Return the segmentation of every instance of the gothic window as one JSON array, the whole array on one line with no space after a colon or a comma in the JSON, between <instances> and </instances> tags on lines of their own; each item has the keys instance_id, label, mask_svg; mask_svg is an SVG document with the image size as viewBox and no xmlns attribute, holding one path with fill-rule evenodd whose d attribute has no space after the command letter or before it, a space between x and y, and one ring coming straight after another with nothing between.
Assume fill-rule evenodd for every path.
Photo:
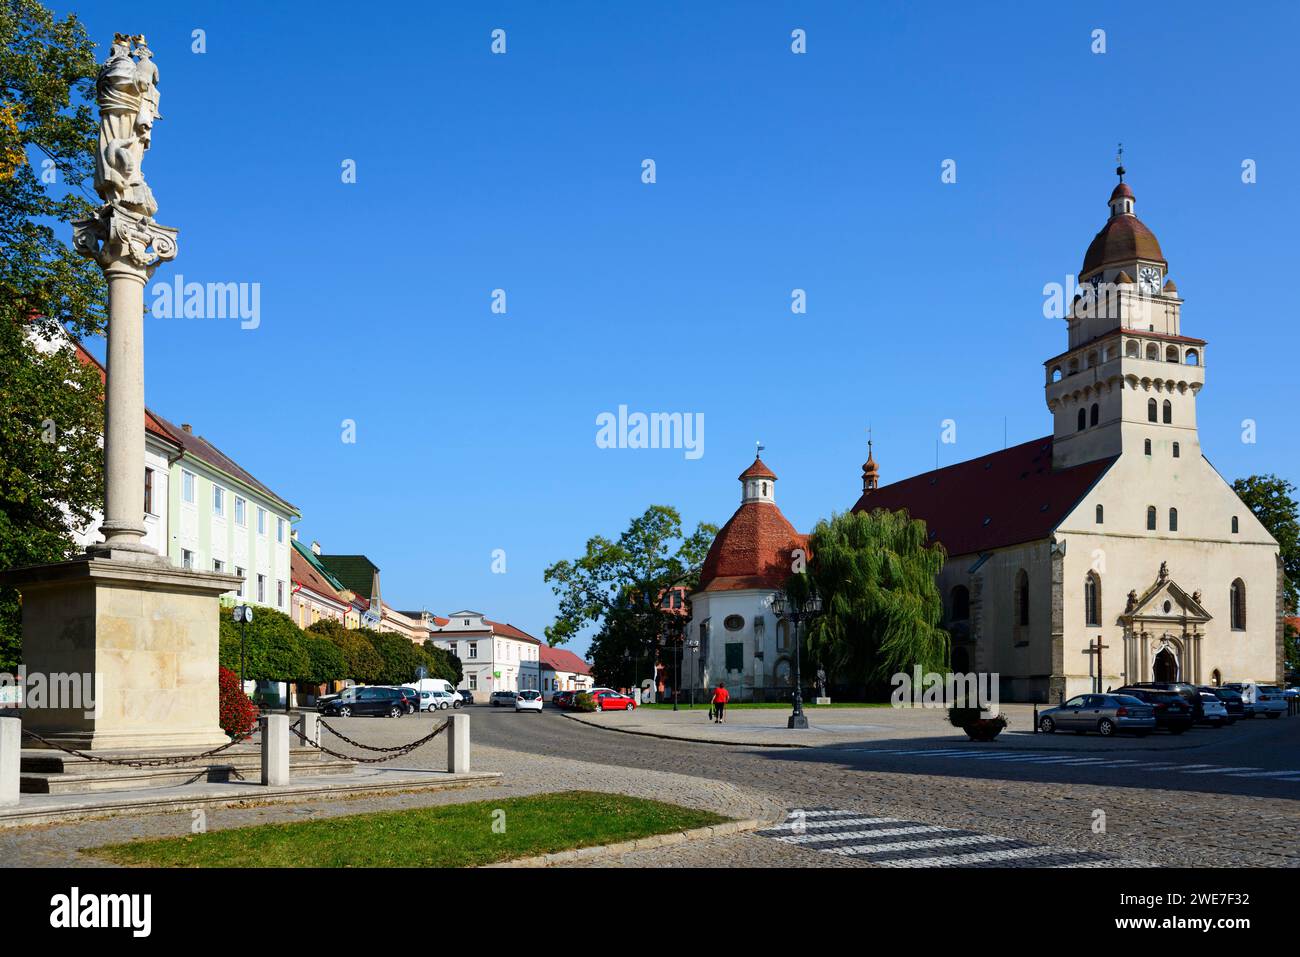
<instances>
[{"instance_id":1,"label":"gothic window","mask_svg":"<svg viewBox=\"0 0 1300 957\"><path fill-rule=\"evenodd\" d=\"M1164 400L1163 405L1163 424L1172 424L1172 405L1170 400Z\"/></svg>"},{"instance_id":2,"label":"gothic window","mask_svg":"<svg viewBox=\"0 0 1300 957\"><path fill-rule=\"evenodd\" d=\"M1231 532L1236 535L1239 531L1239 521L1237 516L1233 516L1231 519Z\"/></svg>"},{"instance_id":3,"label":"gothic window","mask_svg":"<svg viewBox=\"0 0 1300 957\"><path fill-rule=\"evenodd\" d=\"M1244 630L1246 626L1246 590L1244 582L1240 579L1235 579L1230 586L1230 625L1232 630Z\"/></svg>"},{"instance_id":4,"label":"gothic window","mask_svg":"<svg viewBox=\"0 0 1300 957\"><path fill-rule=\"evenodd\" d=\"M1090 414L1090 425L1096 426L1099 421L1099 404L1095 403L1091 405Z\"/></svg>"},{"instance_id":5,"label":"gothic window","mask_svg":"<svg viewBox=\"0 0 1300 957\"><path fill-rule=\"evenodd\" d=\"M1178 514L1177 509L1171 507L1169 510L1169 531L1178 531Z\"/></svg>"},{"instance_id":6,"label":"gothic window","mask_svg":"<svg viewBox=\"0 0 1300 957\"><path fill-rule=\"evenodd\" d=\"M1144 440L1144 453L1147 457L1152 455L1152 444L1150 438Z\"/></svg>"},{"instance_id":7,"label":"gothic window","mask_svg":"<svg viewBox=\"0 0 1300 957\"><path fill-rule=\"evenodd\" d=\"M1180 458L1180 445L1177 441L1172 444L1172 458Z\"/></svg>"},{"instance_id":8,"label":"gothic window","mask_svg":"<svg viewBox=\"0 0 1300 957\"><path fill-rule=\"evenodd\" d=\"M762 484L762 495L767 497L768 491L768 484L765 480Z\"/></svg>"},{"instance_id":9,"label":"gothic window","mask_svg":"<svg viewBox=\"0 0 1300 957\"><path fill-rule=\"evenodd\" d=\"M1058 366L1052 369L1051 374L1051 382L1059 382L1062 377L1062 369Z\"/></svg>"},{"instance_id":10,"label":"gothic window","mask_svg":"<svg viewBox=\"0 0 1300 957\"><path fill-rule=\"evenodd\" d=\"M1148 421L1153 422L1153 423L1158 421L1157 412L1158 412L1156 399L1152 398L1148 400L1148 405L1147 409L1148 413Z\"/></svg>"},{"instance_id":11,"label":"gothic window","mask_svg":"<svg viewBox=\"0 0 1300 957\"><path fill-rule=\"evenodd\" d=\"M952 589L950 602L951 610L950 621L967 621L970 615L969 600L969 591L965 586L959 585Z\"/></svg>"},{"instance_id":12,"label":"gothic window","mask_svg":"<svg viewBox=\"0 0 1300 957\"><path fill-rule=\"evenodd\" d=\"M1086 410L1080 407L1077 417L1077 430L1082 432L1086 427Z\"/></svg>"},{"instance_id":13,"label":"gothic window","mask_svg":"<svg viewBox=\"0 0 1300 957\"><path fill-rule=\"evenodd\" d=\"M1085 621L1088 626L1097 626L1101 624L1101 590L1100 579L1096 572L1089 572L1085 584Z\"/></svg>"},{"instance_id":14,"label":"gothic window","mask_svg":"<svg viewBox=\"0 0 1300 957\"><path fill-rule=\"evenodd\" d=\"M1102 504L1097 504L1095 512L1095 518L1096 524L1103 524L1104 520L1104 510Z\"/></svg>"},{"instance_id":15,"label":"gothic window","mask_svg":"<svg viewBox=\"0 0 1300 957\"><path fill-rule=\"evenodd\" d=\"M1030 606L1029 583L1027 573L1022 569L1017 573L1015 589L1016 622L1019 626L1024 627L1029 626L1029 610Z\"/></svg>"},{"instance_id":16,"label":"gothic window","mask_svg":"<svg viewBox=\"0 0 1300 957\"><path fill-rule=\"evenodd\" d=\"M1147 510L1147 530L1156 530L1157 526L1157 517L1156 508L1153 506L1149 506Z\"/></svg>"}]
</instances>

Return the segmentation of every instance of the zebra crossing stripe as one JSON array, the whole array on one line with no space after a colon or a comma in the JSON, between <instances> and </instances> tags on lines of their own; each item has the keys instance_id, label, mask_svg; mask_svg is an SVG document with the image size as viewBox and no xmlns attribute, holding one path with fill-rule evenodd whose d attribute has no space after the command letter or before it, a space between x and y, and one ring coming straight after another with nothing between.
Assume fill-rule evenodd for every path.
<instances>
[{"instance_id":1,"label":"zebra crossing stripe","mask_svg":"<svg viewBox=\"0 0 1300 957\"><path fill-rule=\"evenodd\" d=\"M880 866L905 868L951 866L958 866L981 863L1048 856L1085 856L1088 852L1071 851L1048 847L1026 847L1002 850L996 850L927 858L908 858L879 862Z\"/></svg>"},{"instance_id":2,"label":"zebra crossing stripe","mask_svg":"<svg viewBox=\"0 0 1300 957\"><path fill-rule=\"evenodd\" d=\"M1191 770L1183 769L1181 773L1192 774L1203 774L1232 772L1249 771L1257 771L1260 769L1248 767L1229 767L1227 768L1214 767Z\"/></svg>"},{"instance_id":3,"label":"zebra crossing stripe","mask_svg":"<svg viewBox=\"0 0 1300 957\"><path fill-rule=\"evenodd\" d=\"M872 824L894 824L908 823L895 818L873 817L850 817L833 819L823 818L805 822L797 818L793 820L789 819L778 825L764 829L760 833L776 836L786 833L798 834L810 831L823 831L834 828Z\"/></svg>"},{"instance_id":4,"label":"zebra crossing stripe","mask_svg":"<svg viewBox=\"0 0 1300 957\"><path fill-rule=\"evenodd\" d=\"M1227 776L1251 778L1262 777L1274 777L1286 779L1289 776L1293 776L1300 775L1300 771L1292 770L1286 770L1282 771L1265 771L1243 772L1232 773Z\"/></svg>"},{"instance_id":5,"label":"zebra crossing stripe","mask_svg":"<svg viewBox=\"0 0 1300 957\"><path fill-rule=\"evenodd\" d=\"M864 847L872 846L892 847L897 845L882 845L862 843L865 839L881 837L894 837L912 834L921 834L956 833L956 829L934 825L915 824L905 827L874 830L863 830L834 833L802 834L776 836L777 840L792 844L810 844L818 842L825 843L829 846L814 849L832 851L845 846ZM861 842L853 845L844 845L842 842L851 840Z\"/></svg>"},{"instance_id":6,"label":"zebra crossing stripe","mask_svg":"<svg viewBox=\"0 0 1300 957\"><path fill-rule=\"evenodd\" d=\"M867 857L907 850L921 851L947 847L954 847L1003 842L1007 839L991 835L965 835L955 837L937 838L928 840L899 842L886 844L866 845L853 845L823 848L824 852L844 856ZM925 864L937 858L912 858L919 864Z\"/></svg>"}]
</instances>

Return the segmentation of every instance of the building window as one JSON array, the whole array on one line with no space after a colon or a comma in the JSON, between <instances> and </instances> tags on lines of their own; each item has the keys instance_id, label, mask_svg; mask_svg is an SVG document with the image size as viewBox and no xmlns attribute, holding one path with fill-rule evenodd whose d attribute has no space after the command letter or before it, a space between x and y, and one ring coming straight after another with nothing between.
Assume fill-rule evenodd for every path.
<instances>
[{"instance_id":1,"label":"building window","mask_svg":"<svg viewBox=\"0 0 1300 957\"><path fill-rule=\"evenodd\" d=\"M182 549L182 568L188 570L194 570L195 564L195 552L186 549Z\"/></svg>"},{"instance_id":2,"label":"building window","mask_svg":"<svg viewBox=\"0 0 1300 957\"><path fill-rule=\"evenodd\" d=\"M970 613L970 606L969 591L965 586L959 585L954 587L951 593L951 610L950 621L969 621Z\"/></svg>"},{"instance_id":3,"label":"building window","mask_svg":"<svg viewBox=\"0 0 1300 957\"><path fill-rule=\"evenodd\" d=\"M477 674L470 672L467 677L469 690L477 690L478 685L477 678Z\"/></svg>"},{"instance_id":4,"label":"building window","mask_svg":"<svg viewBox=\"0 0 1300 957\"><path fill-rule=\"evenodd\" d=\"M1087 626L1099 626L1101 622L1101 589L1099 576L1094 572L1089 572L1085 584L1085 620Z\"/></svg>"},{"instance_id":5,"label":"building window","mask_svg":"<svg viewBox=\"0 0 1300 957\"><path fill-rule=\"evenodd\" d=\"M725 653L725 667L728 672L739 672L743 671L743 651L744 645L740 642L729 642L724 645Z\"/></svg>"},{"instance_id":6,"label":"building window","mask_svg":"<svg viewBox=\"0 0 1300 957\"><path fill-rule=\"evenodd\" d=\"M1095 403L1091 405L1090 414L1090 425L1095 426L1099 424L1099 404Z\"/></svg>"},{"instance_id":7,"label":"building window","mask_svg":"<svg viewBox=\"0 0 1300 957\"><path fill-rule=\"evenodd\" d=\"M1029 626L1030 608L1029 581L1026 573L1023 569L1018 572L1016 579L1015 594L1017 622L1019 626L1024 627Z\"/></svg>"},{"instance_id":8,"label":"building window","mask_svg":"<svg viewBox=\"0 0 1300 957\"><path fill-rule=\"evenodd\" d=\"M239 496L235 496L234 504L235 522L240 527L246 527L246 501Z\"/></svg>"},{"instance_id":9,"label":"building window","mask_svg":"<svg viewBox=\"0 0 1300 957\"><path fill-rule=\"evenodd\" d=\"M224 573L225 569L224 561L215 559L213 561L213 571L217 573Z\"/></svg>"},{"instance_id":10,"label":"building window","mask_svg":"<svg viewBox=\"0 0 1300 957\"><path fill-rule=\"evenodd\" d=\"M1232 630L1244 630L1246 626L1246 590L1244 582L1240 579L1235 579L1230 586L1230 626Z\"/></svg>"},{"instance_id":11,"label":"building window","mask_svg":"<svg viewBox=\"0 0 1300 957\"><path fill-rule=\"evenodd\" d=\"M1180 444L1177 442L1172 442L1172 458L1180 458Z\"/></svg>"},{"instance_id":12,"label":"building window","mask_svg":"<svg viewBox=\"0 0 1300 957\"><path fill-rule=\"evenodd\" d=\"M1170 400L1164 400L1163 405L1163 424L1172 424L1172 405Z\"/></svg>"},{"instance_id":13,"label":"building window","mask_svg":"<svg viewBox=\"0 0 1300 957\"><path fill-rule=\"evenodd\" d=\"M1082 432L1086 427L1086 409L1080 408L1077 415L1077 430Z\"/></svg>"},{"instance_id":14,"label":"building window","mask_svg":"<svg viewBox=\"0 0 1300 957\"><path fill-rule=\"evenodd\" d=\"M1233 516L1231 519L1231 530L1232 534L1237 534L1239 531L1239 521L1237 516Z\"/></svg>"},{"instance_id":15,"label":"building window","mask_svg":"<svg viewBox=\"0 0 1300 957\"><path fill-rule=\"evenodd\" d=\"M238 577L240 581L237 590L237 594L240 598L244 596L244 590L246 579L246 568L236 566L235 573Z\"/></svg>"},{"instance_id":16,"label":"building window","mask_svg":"<svg viewBox=\"0 0 1300 957\"><path fill-rule=\"evenodd\" d=\"M1178 531L1178 514L1177 509L1171 507L1169 510L1169 531Z\"/></svg>"},{"instance_id":17,"label":"building window","mask_svg":"<svg viewBox=\"0 0 1300 957\"><path fill-rule=\"evenodd\" d=\"M745 621L743 617L739 615L728 615L724 620L724 628L729 631L738 631L743 629Z\"/></svg>"},{"instance_id":18,"label":"building window","mask_svg":"<svg viewBox=\"0 0 1300 957\"><path fill-rule=\"evenodd\" d=\"M1148 399L1148 421L1154 423L1158 421L1158 411L1157 402L1154 398Z\"/></svg>"},{"instance_id":19,"label":"building window","mask_svg":"<svg viewBox=\"0 0 1300 957\"><path fill-rule=\"evenodd\" d=\"M285 541L285 523L284 519L277 517L276 521L277 525L277 531L276 536L277 542L282 543Z\"/></svg>"},{"instance_id":20,"label":"building window","mask_svg":"<svg viewBox=\"0 0 1300 957\"><path fill-rule=\"evenodd\" d=\"M184 503L189 504L196 504L195 485L195 474L186 470L182 470L182 498Z\"/></svg>"},{"instance_id":21,"label":"building window","mask_svg":"<svg viewBox=\"0 0 1300 957\"><path fill-rule=\"evenodd\" d=\"M267 514L265 509L258 507L257 512L257 534L263 537L266 533L266 522Z\"/></svg>"},{"instance_id":22,"label":"building window","mask_svg":"<svg viewBox=\"0 0 1300 957\"><path fill-rule=\"evenodd\" d=\"M144 510L145 514L155 514L153 507L154 485L154 470L146 468L144 476Z\"/></svg>"},{"instance_id":23,"label":"building window","mask_svg":"<svg viewBox=\"0 0 1300 957\"><path fill-rule=\"evenodd\" d=\"M213 492L213 517L224 518L224 490L220 487L214 484L212 488Z\"/></svg>"},{"instance_id":24,"label":"building window","mask_svg":"<svg viewBox=\"0 0 1300 957\"><path fill-rule=\"evenodd\" d=\"M285 582L282 580L277 580L277 607L283 608L285 603Z\"/></svg>"},{"instance_id":25,"label":"building window","mask_svg":"<svg viewBox=\"0 0 1300 957\"><path fill-rule=\"evenodd\" d=\"M1095 511L1095 524L1103 524L1104 520L1104 510L1102 504L1097 504Z\"/></svg>"},{"instance_id":26,"label":"building window","mask_svg":"<svg viewBox=\"0 0 1300 957\"><path fill-rule=\"evenodd\" d=\"M266 601L266 576L262 574L257 574L257 601L263 603Z\"/></svg>"},{"instance_id":27,"label":"building window","mask_svg":"<svg viewBox=\"0 0 1300 957\"><path fill-rule=\"evenodd\" d=\"M1156 530L1157 526L1157 521L1156 508L1153 506L1149 506L1147 510L1147 530Z\"/></svg>"},{"instance_id":28,"label":"building window","mask_svg":"<svg viewBox=\"0 0 1300 957\"><path fill-rule=\"evenodd\" d=\"M1152 455L1152 443L1149 438L1144 440L1144 453L1147 457Z\"/></svg>"}]
</instances>

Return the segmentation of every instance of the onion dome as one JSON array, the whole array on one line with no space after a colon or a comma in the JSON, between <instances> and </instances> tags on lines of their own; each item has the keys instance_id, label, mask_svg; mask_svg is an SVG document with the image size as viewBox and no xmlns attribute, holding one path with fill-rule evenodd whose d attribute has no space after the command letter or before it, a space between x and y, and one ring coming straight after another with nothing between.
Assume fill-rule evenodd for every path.
<instances>
[{"instance_id":1,"label":"onion dome","mask_svg":"<svg viewBox=\"0 0 1300 957\"><path fill-rule=\"evenodd\" d=\"M869 448L869 453L867 461L863 465L863 471L862 475L863 481L863 492L866 493L878 487L879 483L879 468L873 457L873 453L871 447L873 443L869 440L868 444Z\"/></svg>"},{"instance_id":2,"label":"onion dome","mask_svg":"<svg viewBox=\"0 0 1300 957\"><path fill-rule=\"evenodd\" d=\"M1167 265L1157 238L1133 213L1135 197L1130 187L1121 180L1112 193L1108 202L1112 215L1088 246L1080 272L1080 277L1087 277L1092 273L1108 266L1131 263L1138 259Z\"/></svg>"}]
</instances>

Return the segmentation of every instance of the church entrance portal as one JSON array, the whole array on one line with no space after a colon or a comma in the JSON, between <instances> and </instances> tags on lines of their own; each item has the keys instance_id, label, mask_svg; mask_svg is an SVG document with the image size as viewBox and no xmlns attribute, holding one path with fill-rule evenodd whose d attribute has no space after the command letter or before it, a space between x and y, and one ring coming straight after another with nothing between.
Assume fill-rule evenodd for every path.
<instances>
[{"instance_id":1,"label":"church entrance portal","mask_svg":"<svg viewBox=\"0 0 1300 957\"><path fill-rule=\"evenodd\" d=\"M1156 656L1153 663L1153 680L1160 682L1173 682L1178 680L1178 661L1170 648L1164 648Z\"/></svg>"}]
</instances>

